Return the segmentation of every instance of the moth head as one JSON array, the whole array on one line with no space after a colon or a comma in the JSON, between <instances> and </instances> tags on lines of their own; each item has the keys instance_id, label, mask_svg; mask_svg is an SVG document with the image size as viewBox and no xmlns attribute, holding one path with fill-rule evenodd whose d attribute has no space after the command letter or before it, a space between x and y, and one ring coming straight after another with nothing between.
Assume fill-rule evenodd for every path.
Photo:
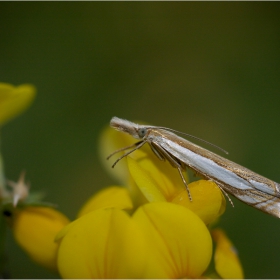
<instances>
[{"instance_id":1,"label":"moth head","mask_svg":"<svg viewBox=\"0 0 280 280\"><path fill-rule=\"evenodd\" d=\"M146 134L147 130L145 126L139 125L134 123L127 120L121 119L117 117L113 117L110 122L110 126L115 129L119 131L127 133L137 139L142 139Z\"/></svg>"}]
</instances>

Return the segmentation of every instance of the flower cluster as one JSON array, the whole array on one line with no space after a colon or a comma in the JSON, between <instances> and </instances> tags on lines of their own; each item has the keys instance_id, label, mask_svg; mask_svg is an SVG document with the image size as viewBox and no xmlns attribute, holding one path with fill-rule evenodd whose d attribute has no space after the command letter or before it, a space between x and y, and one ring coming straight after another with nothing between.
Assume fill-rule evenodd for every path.
<instances>
[{"instance_id":1,"label":"flower cluster","mask_svg":"<svg viewBox=\"0 0 280 280\"><path fill-rule=\"evenodd\" d=\"M75 220L71 222L61 213L49 207L40 206L22 205L13 211L12 229L16 240L19 244L30 256L33 260L50 269L58 271L62 278L200 278L204 277L243 278L243 271L234 247L223 231L219 229L211 230L212 226L225 211L225 198L216 184L210 181L200 180L188 184L192 197L191 201L177 170L168 163L160 161L152 152L147 144L121 160L113 170L111 165L117 155L109 162L105 160L110 153L126 145L131 145L133 140L129 136L107 128L101 133L99 149L104 166L120 183L103 189L89 199L80 210Z\"/></svg>"}]
</instances>

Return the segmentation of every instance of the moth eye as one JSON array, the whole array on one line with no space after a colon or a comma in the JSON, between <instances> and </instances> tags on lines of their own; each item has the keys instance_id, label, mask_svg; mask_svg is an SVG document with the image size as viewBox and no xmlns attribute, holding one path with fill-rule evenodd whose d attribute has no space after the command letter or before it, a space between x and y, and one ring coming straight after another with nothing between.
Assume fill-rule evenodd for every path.
<instances>
[{"instance_id":1,"label":"moth eye","mask_svg":"<svg viewBox=\"0 0 280 280\"><path fill-rule=\"evenodd\" d=\"M146 134L147 130L146 128L140 128L138 131L138 133L139 137L143 138Z\"/></svg>"}]
</instances>

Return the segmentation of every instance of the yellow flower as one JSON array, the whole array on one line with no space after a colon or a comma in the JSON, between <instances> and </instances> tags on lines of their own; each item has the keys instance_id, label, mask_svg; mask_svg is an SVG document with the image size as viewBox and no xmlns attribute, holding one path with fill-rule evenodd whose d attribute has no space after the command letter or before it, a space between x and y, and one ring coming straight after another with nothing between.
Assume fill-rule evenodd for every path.
<instances>
[{"instance_id":1,"label":"yellow flower","mask_svg":"<svg viewBox=\"0 0 280 280\"><path fill-rule=\"evenodd\" d=\"M56 257L58 245L54 240L56 235L63 227L69 223L69 219L61 213L52 208L44 207L26 207L15 211L12 227L14 236L19 245L23 248L34 261L47 268L52 270L56 270Z\"/></svg>"},{"instance_id":2,"label":"yellow flower","mask_svg":"<svg viewBox=\"0 0 280 280\"><path fill-rule=\"evenodd\" d=\"M60 241L58 256L58 267L62 278L196 278L202 275L210 262L212 251L212 243L210 234L206 226L193 212L182 206L164 202L146 204L138 208L131 217L124 211L118 208L103 208L88 213L70 224L61 231L57 237Z\"/></svg>"},{"instance_id":3,"label":"yellow flower","mask_svg":"<svg viewBox=\"0 0 280 280\"><path fill-rule=\"evenodd\" d=\"M58 252L58 268L62 278L196 278L203 277L211 259L212 253L212 241L208 225L214 222L225 211L225 199L217 185L212 182L202 180L188 184L193 201L189 201L187 192L176 169L172 168L168 163L159 161L146 144L142 149L134 152L116 166L116 177L128 188L113 186L105 189L89 199L78 214L79 218L64 228L57 236L57 240L60 244ZM125 141L126 145L131 145L130 139L112 130L107 130L102 136L102 151L108 151L111 145L116 149L121 148L121 139ZM235 275L242 276L235 271L237 267L233 265L229 265L224 269L225 273L220 273L219 265L220 261L216 259L216 267L221 276ZM217 239L217 246L216 255L223 251L219 243L227 237ZM220 260L225 260L230 255L225 254ZM111 166L106 162L107 168Z\"/></svg>"},{"instance_id":4,"label":"yellow flower","mask_svg":"<svg viewBox=\"0 0 280 280\"><path fill-rule=\"evenodd\" d=\"M33 100L35 96L36 90L34 86L29 84L24 84L16 87L10 84L0 83L0 126L9 120L13 118L19 114L23 111L30 105Z\"/></svg>"},{"instance_id":5,"label":"yellow flower","mask_svg":"<svg viewBox=\"0 0 280 280\"><path fill-rule=\"evenodd\" d=\"M16 214L13 230L17 240L33 259L45 266L53 269L57 268L62 278L174 278L201 278L207 275L218 275L222 277L229 277L242 278L243 274L241 265L231 243L224 233L220 230L213 230L213 240L217 243L214 258L216 274L207 271L212 255L212 240L209 227L225 210L225 199L217 185L204 179L188 184L192 197L192 203L176 169L171 167L168 163L159 161L146 144L143 149L135 151L122 161L122 165L115 170L119 172L118 179L128 187L112 186L102 190L88 200L78 213L77 219L70 223L66 218L51 208L27 207ZM120 143L120 139L114 142L114 137L105 141L110 147L110 142Z\"/></svg>"}]
</instances>

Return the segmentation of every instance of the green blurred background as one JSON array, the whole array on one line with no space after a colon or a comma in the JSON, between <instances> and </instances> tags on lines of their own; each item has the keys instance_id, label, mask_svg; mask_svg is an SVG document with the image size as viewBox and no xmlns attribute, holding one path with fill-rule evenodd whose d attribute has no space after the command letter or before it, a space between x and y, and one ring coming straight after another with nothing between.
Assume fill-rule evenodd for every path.
<instances>
[{"instance_id":1,"label":"green blurred background","mask_svg":"<svg viewBox=\"0 0 280 280\"><path fill-rule=\"evenodd\" d=\"M101 130L115 116L132 120L142 120L151 124L165 126L195 135L223 147L230 152L228 158L280 183L280 130L280 2L231 2L174 2L109 2L59 2L0 2L0 81L14 84L32 83L38 88L38 95L31 109L3 128L1 140L7 178L17 180L20 172L25 169L33 190L42 190L47 194L46 200L59 204L59 208L72 219L86 199L100 188L116 182L102 168L98 155L98 137ZM280 220L245 205L234 199L235 207L227 203L227 210L220 223L236 246L247 278L280 278ZM7 247L12 278L53 278L58 277L35 265L14 242L10 233Z\"/></svg>"}]
</instances>

